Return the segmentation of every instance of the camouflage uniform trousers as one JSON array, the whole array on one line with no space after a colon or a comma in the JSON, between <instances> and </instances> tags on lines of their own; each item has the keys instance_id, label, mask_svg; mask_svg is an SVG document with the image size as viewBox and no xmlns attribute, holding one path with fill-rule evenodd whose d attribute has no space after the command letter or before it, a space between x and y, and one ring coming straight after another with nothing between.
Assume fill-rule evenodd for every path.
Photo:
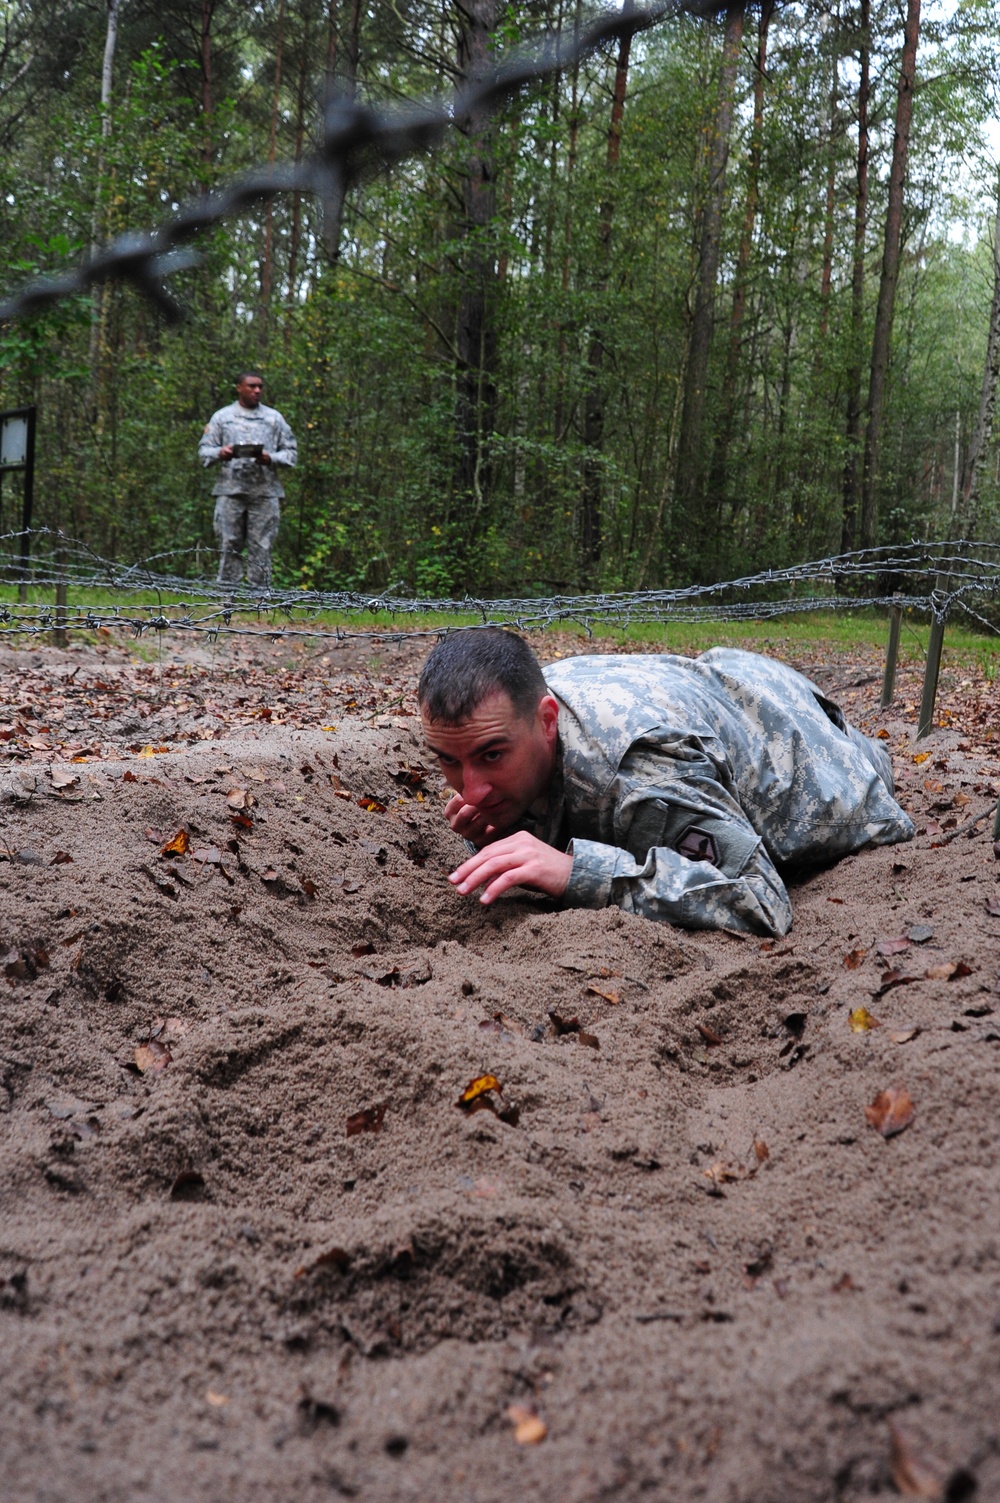
<instances>
[{"instance_id":1,"label":"camouflage uniform trousers","mask_svg":"<svg viewBox=\"0 0 1000 1503\"><path fill-rule=\"evenodd\" d=\"M217 496L214 515L214 528L220 549L220 565L218 579L220 583L239 585L243 574L243 552L246 547L247 581L250 588L269 589L271 581L271 555L280 520L280 504L277 496L267 495L230 494Z\"/></svg>"}]
</instances>

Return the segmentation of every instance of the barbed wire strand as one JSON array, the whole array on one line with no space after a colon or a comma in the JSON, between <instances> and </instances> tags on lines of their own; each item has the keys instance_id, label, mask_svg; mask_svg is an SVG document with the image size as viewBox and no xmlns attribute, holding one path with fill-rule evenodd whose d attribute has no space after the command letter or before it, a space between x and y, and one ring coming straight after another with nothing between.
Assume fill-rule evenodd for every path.
<instances>
[{"instance_id":1,"label":"barbed wire strand","mask_svg":"<svg viewBox=\"0 0 1000 1503\"><path fill-rule=\"evenodd\" d=\"M526 85L566 69L606 43L647 30L666 17L687 10L701 15L713 12L719 5L662 0L644 9L600 16L572 40L546 33L535 45L516 49L486 73L455 89L448 97L414 101L406 105L379 108L338 95L324 109L321 150L297 162L272 165L242 175L226 187L184 203L153 232L125 231L68 274L34 280L0 306L0 322L38 313L60 301L86 293L92 286L111 280L129 281L171 324L182 320L183 309L166 288L166 278L201 265L201 256L187 245L199 233L281 193L311 193L321 198L329 222L349 188L360 179L438 144L450 129L464 127L497 108Z\"/></svg>"},{"instance_id":2,"label":"barbed wire strand","mask_svg":"<svg viewBox=\"0 0 1000 1503\"><path fill-rule=\"evenodd\" d=\"M777 619L794 613L899 608L944 621L956 606L993 634L998 628L971 605L1000 601L1000 545L962 540L935 543L920 541L852 552L718 582L652 590L518 598L423 598L399 594L395 585L377 594L285 588L263 593L156 570L153 565L201 556L202 549L173 550L128 565L102 558L86 544L51 529L31 529L30 539L46 542L48 553L35 552L26 579L20 545L27 535L22 531L0 536L0 582L26 598L0 602L0 636L33 636L57 630L125 629L137 638L149 631L184 631L213 636L405 640L490 624L533 632L570 625L591 634L596 625L622 630L649 625ZM332 614L350 617L387 615L392 623L366 629L323 624L321 617ZM38 598L42 592L71 589L105 597L86 604L53 603ZM476 623L405 627L399 617L476 616ZM802 584L825 587L823 593L796 594ZM157 595L155 605L131 598L143 591Z\"/></svg>"}]
</instances>

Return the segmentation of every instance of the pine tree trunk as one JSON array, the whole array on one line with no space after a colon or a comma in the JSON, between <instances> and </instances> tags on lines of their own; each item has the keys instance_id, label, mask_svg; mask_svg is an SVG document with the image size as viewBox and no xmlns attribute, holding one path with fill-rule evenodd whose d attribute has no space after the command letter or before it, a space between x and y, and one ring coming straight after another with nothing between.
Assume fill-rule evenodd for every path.
<instances>
[{"instance_id":1,"label":"pine tree trunk","mask_svg":"<svg viewBox=\"0 0 1000 1503\"><path fill-rule=\"evenodd\" d=\"M210 163L212 154L212 123L214 108L214 84L212 46L212 25L214 16L215 0L201 0L199 24L199 58L201 73L201 95L202 125L204 133L203 157L206 164Z\"/></svg>"},{"instance_id":2,"label":"pine tree trunk","mask_svg":"<svg viewBox=\"0 0 1000 1503\"><path fill-rule=\"evenodd\" d=\"M830 114L828 138L828 154L823 247L820 286L820 339L817 357L817 366L822 363L823 351L829 328L829 313L832 279L834 240L834 220L836 191L839 85L838 58L835 52L833 60L832 79L830 93Z\"/></svg>"},{"instance_id":3,"label":"pine tree trunk","mask_svg":"<svg viewBox=\"0 0 1000 1503\"><path fill-rule=\"evenodd\" d=\"M728 348L723 382L720 424L713 460L711 489L722 503L728 489L729 454L735 423L736 393L742 343L742 329L746 309L749 269L759 196L759 184L763 145L764 96L769 28L776 0L763 0L759 20L753 91L753 122L747 170L747 191L735 272Z\"/></svg>"},{"instance_id":4,"label":"pine tree trunk","mask_svg":"<svg viewBox=\"0 0 1000 1503\"><path fill-rule=\"evenodd\" d=\"M605 350L603 333L598 322L592 333L588 354L588 367L584 417L584 441L587 451L584 468L581 514L581 571L584 583L590 579L599 562L602 548L601 527L602 478L601 455L604 427L604 396L602 378ZM598 271L595 288L595 305L600 310L609 285L614 207L614 181L620 155L622 121L627 87L632 34L624 34L619 42L605 164L605 195L601 205L597 247ZM633 0L624 0L623 15L634 11Z\"/></svg>"},{"instance_id":5,"label":"pine tree trunk","mask_svg":"<svg viewBox=\"0 0 1000 1503\"><path fill-rule=\"evenodd\" d=\"M564 303L571 284L571 250L573 243L573 200L578 152L580 115L579 60L574 60L571 76L571 90L565 188L565 206L563 228L563 247L561 271L561 287ZM553 436L556 443L563 443L572 416L567 418L565 408L565 379L568 344L565 324L560 324L557 365L556 395L554 409ZM581 0L577 0L574 24L574 44L579 37L582 9Z\"/></svg>"},{"instance_id":6,"label":"pine tree trunk","mask_svg":"<svg viewBox=\"0 0 1000 1503\"><path fill-rule=\"evenodd\" d=\"M878 534L878 497L879 465L895 298L899 270L904 188L912 114L914 78L920 19L920 0L908 0L899 80L881 275L873 338L862 485L860 540L863 547L874 547Z\"/></svg>"},{"instance_id":7,"label":"pine tree trunk","mask_svg":"<svg viewBox=\"0 0 1000 1503\"><path fill-rule=\"evenodd\" d=\"M733 120L735 92L745 9L744 0L738 0L727 9L717 101L709 152L708 182L700 239L697 289L691 327L690 357L688 364L679 453L678 486L692 521L702 498L702 444L706 405L708 371L714 325L714 306L720 255L725 182Z\"/></svg>"},{"instance_id":8,"label":"pine tree trunk","mask_svg":"<svg viewBox=\"0 0 1000 1503\"><path fill-rule=\"evenodd\" d=\"M868 173L870 138L868 113L870 98L870 0L860 0L858 114L858 151L857 155L851 309L851 352L847 383L846 454L843 480L841 550L850 552L855 544L862 433L862 360L864 313L865 258L868 208Z\"/></svg>"},{"instance_id":9,"label":"pine tree trunk","mask_svg":"<svg viewBox=\"0 0 1000 1503\"><path fill-rule=\"evenodd\" d=\"M305 124L305 105L311 49L313 15L310 7L306 15L301 45L296 96L296 108L294 158L296 164L300 163L303 155ZM290 311L294 305L297 292L298 264L301 236L301 194L295 193L293 197L288 266L287 299ZM286 343L290 336L291 324L286 322Z\"/></svg>"},{"instance_id":10,"label":"pine tree trunk","mask_svg":"<svg viewBox=\"0 0 1000 1503\"><path fill-rule=\"evenodd\" d=\"M463 514L466 544L476 535L488 502L491 485L491 442L497 407L495 308L496 261L489 231L495 216L495 187L491 140L492 122L488 112L478 110L465 124L466 148L462 179L464 248L456 333L456 409L458 450L454 476L454 496ZM471 0L461 8L457 62L460 77L467 82L485 73L490 64L489 41L497 19L497 0Z\"/></svg>"},{"instance_id":11,"label":"pine tree trunk","mask_svg":"<svg viewBox=\"0 0 1000 1503\"><path fill-rule=\"evenodd\" d=\"M275 57L275 72L274 77L268 160L273 165L276 153L277 124L279 112L282 69L285 11L285 0L279 0ZM273 199L268 199L265 226L265 240L261 274L261 301L264 312L264 328L268 327L271 295L272 277Z\"/></svg>"},{"instance_id":12,"label":"pine tree trunk","mask_svg":"<svg viewBox=\"0 0 1000 1503\"><path fill-rule=\"evenodd\" d=\"M986 360L976 425L970 446L964 502L964 532L967 537L974 537L977 529L983 476L993 432L998 382L1000 375L1000 195L999 193L993 235L993 286L989 322Z\"/></svg>"},{"instance_id":13,"label":"pine tree trunk","mask_svg":"<svg viewBox=\"0 0 1000 1503\"><path fill-rule=\"evenodd\" d=\"M360 0L351 0L348 18L348 33L344 50L344 72L341 92L348 101L353 102L356 96L360 56ZM323 239L326 252L331 261L336 261L340 253L340 243L343 225L344 185L339 180L324 203ZM331 0L329 44L327 66L327 95L329 100L336 95L335 67L339 41L336 34L334 0Z\"/></svg>"}]
</instances>

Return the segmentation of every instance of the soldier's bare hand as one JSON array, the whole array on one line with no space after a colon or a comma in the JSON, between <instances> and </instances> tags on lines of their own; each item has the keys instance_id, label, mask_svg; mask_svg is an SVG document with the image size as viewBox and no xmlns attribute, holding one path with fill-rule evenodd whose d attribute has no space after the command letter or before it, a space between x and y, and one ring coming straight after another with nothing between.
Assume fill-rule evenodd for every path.
<instances>
[{"instance_id":1,"label":"soldier's bare hand","mask_svg":"<svg viewBox=\"0 0 1000 1503\"><path fill-rule=\"evenodd\" d=\"M230 443L221 447L219 451L219 460L228 460L232 458L233 452L233 447Z\"/></svg>"},{"instance_id":2,"label":"soldier's bare hand","mask_svg":"<svg viewBox=\"0 0 1000 1503\"><path fill-rule=\"evenodd\" d=\"M465 895L483 886L480 902L488 905L512 886L525 886L558 898L564 893L568 884L573 862L571 855L559 851L526 832L520 832L492 842L460 866L448 879Z\"/></svg>"},{"instance_id":3,"label":"soldier's bare hand","mask_svg":"<svg viewBox=\"0 0 1000 1503\"><path fill-rule=\"evenodd\" d=\"M461 795L456 794L446 806L445 814L454 832L478 846L482 846L497 838L498 833L486 814L474 806L465 802Z\"/></svg>"},{"instance_id":4,"label":"soldier's bare hand","mask_svg":"<svg viewBox=\"0 0 1000 1503\"><path fill-rule=\"evenodd\" d=\"M272 461L271 456L268 451L263 450L257 458L257 463L264 465L270 465Z\"/></svg>"}]
</instances>

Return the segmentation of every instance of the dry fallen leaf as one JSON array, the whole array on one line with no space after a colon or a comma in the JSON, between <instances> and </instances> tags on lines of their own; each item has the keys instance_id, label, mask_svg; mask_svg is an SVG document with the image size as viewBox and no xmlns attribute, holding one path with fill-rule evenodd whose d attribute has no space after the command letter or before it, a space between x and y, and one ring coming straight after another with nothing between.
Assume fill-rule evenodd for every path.
<instances>
[{"instance_id":1,"label":"dry fallen leaf","mask_svg":"<svg viewBox=\"0 0 1000 1503\"><path fill-rule=\"evenodd\" d=\"M890 1421L891 1465L892 1479L900 1494L905 1497L928 1500L939 1503L945 1498L948 1479L948 1467L922 1445L912 1432Z\"/></svg>"},{"instance_id":2,"label":"dry fallen leaf","mask_svg":"<svg viewBox=\"0 0 1000 1503\"><path fill-rule=\"evenodd\" d=\"M903 1044L911 1041L919 1035L921 1030L917 1025L906 1029L889 1031L888 1038L894 1043L899 1044Z\"/></svg>"},{"instance_id":3,"label":"dry fallen leaf","mask_svg":"<svg viewBox=\"0 0 1000 1503\"><path fill-rule=\"evenodd\" d=\"M134 1060L136 1067L142 1074L162 1070L171 1062L172 1056L169 1049L157 1039L152 1039L147 1043L137 1046L134 1052Z\"/></svg>"},{"instance_id":4,"label":"dry fallen leaf","mask_svg":"<svg viewBox=\"0 0 1000 1503\"><path fill-rule=\"evenodd\" d=\"M708 1179L716 1186L737 1181L746 1176L741 1167L734 1164L721 1161L717 1161L707 1169L703 1171L703 1176Z\"/></svg>"},{"instance_id":5,"label":"dry fallen leaf","mask_svg":"<svg viewBox=\"0 0 1000 1503\"><path fill-rule=\"evenodd\" d=\"M59 850L55 853L49 865L56 865L73 863L73 857L67 852Z\"/></svg>"},{"instance_id":6,"label":"dry fallen leaf","mask_svg":"<svg viewBox=\"0 0 1000 1503\"><path fill-rule=\"evenodd\" d=\"M350 1256L343 1248L335 1246L323 1253L307 1264L302 1265L295 1271L294 1278L299 1279L316 1270L325 1267L335 1267L341 1272L345 1272L350 1265Z\"/></svg>"},{"instance_id":7,"label":"dry fallen leaf","mask_svg":"<svg viewBox=\"0 0 1000 1503\"><path fill-rule=\"evenodd\" d=\"M880 985L872 994L874 998L879 998L889 991L898 986L911 984L923 979L922 976L906 974L896 968L882 973L880 980Z\"/></svg>"},{"instance_id":8,"label":"dry fallen leaf","mask_svg":"<svg viewBox=\"0 0 1000 1503\"><path fill-rule=\"evenodd\" d=\"M208 1389L205 1396L208 1403L214 1407L223 1407L229 1403L229 1396Z\"/></svg>"},{"instance_id":9,"label":"dry fallen leaf","mask_svg":"<svg viewBox=\"0 0 1000 1503\"><path fill-rule=\"evenodd\" d=\"M865 1032L882 1026L879 1020L871 1014L869 1010L862 1005L852 1010L849 1015L849 1026L853 1032Z\"/></svg>"},{"instance_id":10,"label":"dry fallen leaf","mask_svg":"<svg viewBox=\"0 0 1000 1503\"><path fill-rule=\"evenodd\" d=\"M912 759L914 763L920 765L929 759L932 754L929 752L921 752L913 755Z\"/></svg>"},{"instance_id":11,"label":"dry fallen leaf","mask_svg":"<svg viewBox=\"0 0 1000 1503\"><path fill-rule=\"evenodd\" d=\"M163 1043L168 1044L184 1037L190 1033L192 1025L190 1020L174 1016L155 1018L151 1026L151 1037Z\"/></svg>"},{"instance_id":12,"label":"dry fallen leaf","mask_svg":"<svg viewBox=\"0 0 1000 1503\"><path fill-rule=\"evenodd\" d=\"M855 949L846 953L843 958L843 964L844 968L851 970L857 969L863 961L867 953L866 949Z\"/></svg>"},{"instance_id":13,"label":"dry fallen leaf","mask_svg":"<svg viewBox=\"0 0 1000 1503\"><path fill-rule=\"evenodd\" d=\"M359 807L367 812L376 813L382 813L386 812L386 806L373 797L369 796L364 796L357 801Z\"/></svg>"},{"instance_id":14,"label":"dry fallen leaf","mask_svg":"<svg viewBox=\"0 0 1000 1503\"><path fill-rule=\"evenodd\" d=\"M925 975L927 979L944 980L960 979L971 974L971 968L963 962L955 962L949 961L935 964L927 969Z\"/></svg>"},{"instance_id":15,"label":"dry fallen leaf","mask_svg":"<svg viewBox=\"0 0 1000 1503\"><path fill-rule=\"evenodd\" d=\"M53 767L49 770L53 788L60 790L71 788L79 784L80 780L79 775Z\"/></svg>"},{"instance_id":16,"label":"dry fallen leaf","mask_svg":"<svg viewBox=\"0 0 1000 1503\"><path fill-rule=\"evenodd\" d=\"M208 847L195 850L191 853L191 859L195 862L205 865L221 865L222 859L222 854L219 848L215 847Z\"/></svg>"},{"instance_id":17,"label":"dry fallen leaf","mask_svg":"<svg viewBox=\"0 0 1000 1503\"><path fill-rule=\"evenodd\" d=\"M913 1121L915 1113L914 1102L904 1087L890 1087L878 1094L870 1105L865 1108L865 1116L869 1124L884 1137L888 1138L901 1132Z\"/></svg>"},{"instance_id":18,"label":"dry fallen leaf","mask_svg":"<svg viewBox=\"0 0 1000 1503\"><path fill-rule=\"evenodd\" d=\"M256 803L255 797L247 791L236 787L227 794L227 805L231 810L239 811L253 807Z\"/></svg>"},{"instance_id":19,"label":"dry fallen leaf","mask_svg":"<svg viewBox=\"0 0 1000 1503\"><path fill-rule=\"evenodd\" d=\"M770 1155L767 1143L763 1140L755 1137L753 1141L753 1146L754 1154L758 1164L762 1164L768 1160Z\"/></svg>"},{"instance_id":20,"label":"dry fallen leaf","mask_svg":"<svg viewBox=\"0 0 1000 1503\"><path fill-rule=\"evenodd\" d=\"M590 983L585 989L588 994L592 994L598 996L612 1005L619 1005L621 1001L621 997L618 992L611 990L604 990Z\"/></svg>"},{"instance_id":21,"label":"dry fallen leaf","mask_svg":"<svg viewBox=\"0 0 1000 1503\"><path fill-rule=\"evenodd\" d=\"M723 1038L709 1026L699 1022L696 1025L697 1030L707 1045L711 1046L720 1046L723 1042Z\"/></svg>"},{"instance_id":22,"label":"dry fallen leaf","mask_svg":"<svg viewBox=\"0 0 1000 1503\"><path fill-rule=\"evenodd\" d=\"M183 855L187 853L190 843L188 832L183 826L161 849L161 855Z\"/></svg>"},{"instance_id":23,"label":"dry fallen leaf","mask_svg":"<svg viewBox=\"0 0 1000 1503\"><path fill-rule=\"evenodd\" d=\"M911 940L905 936L897 936L879 941L876 946L876 953L882 957L886 957L903 952L910 948Z\"/></svg>"},{"instance_id":24,"label":"dry fallen leaf","mask_svg":"<svg viewBox=\"0 0 1000 1503\"><path fill-rule=\"evenodd\" d=\"M547 1426L534 1410L524 1405L512 1404L507 1408L507 1415L514 1426L514 1438L519 1445L533 1445L544 1441L547 1435Z\"/></svg>"},{"instance_id":25,"label":"dry fallen leaf","mask_svg":"<svg viewBox=\"0 0 1000 1503\"><path fill-rule=\"evenodd\" d=\"M503 1088L497 1077L491 1074L485 1074L473 1079L458 1098L456 1105L463 1108L468 1107L491 1090L502 1097L503 1093Z\"/></svg>"},{"instance_id":26,"label":"dry fallen leaf","mask_svg":"<svg viewBox=\"0 0 1000 1503\"><path fill-rule=\"evenodd\" d=\"M349 1116L346 1121L346 1132L347 1138L365 1132L377 1132L381 1130L387 1106L386 1101L368 1108L360 1110Z\"/></svg>"}]
</instances>

